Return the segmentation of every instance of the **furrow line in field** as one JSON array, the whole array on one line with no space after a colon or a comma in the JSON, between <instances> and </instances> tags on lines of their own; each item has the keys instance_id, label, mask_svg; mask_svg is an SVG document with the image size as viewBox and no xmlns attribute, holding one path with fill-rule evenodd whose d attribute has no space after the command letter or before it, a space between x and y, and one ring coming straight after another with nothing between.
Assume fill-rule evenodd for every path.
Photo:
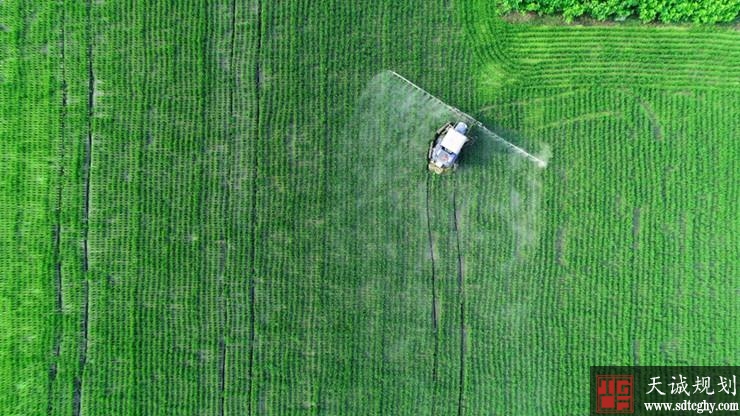
<instances>
[{"instance_id":1,"label":"furrow line in field","mask_svg":"<svg viewBox=\"0 0 740 416\"><path fill-rule=\"evenodd\" d=\"M608 32L591 36L582 33L578 34L578 43L574 43L569 39L562 35L558 37L556 42L551 42L555 33L544 33L539 36L530 32L518 33L513 36L523 48L532 52L532 57L537 58L537 54L544 53L555 50L560 51L580 52L584 54L587 49L610 48L618 46L629 45L630 49L637 50L644 49L657 56L673 56L669 49L684 48L690 53L687 57L695 56L708 53L724 51L731 53L740 52L738 49L733 49L736 45L736 39L732 37L725 40L711 39L706 45L706 49L692 50L688 38L676 39L672 36L665 38L640 34L630 33L624 36L612 32ZM661 47L666 49L655 49L656 42L660 42Z\"/></svg>"},{"instance_id":2,"label":"furrow line in field","mask_svg":"<svg viewBox=\"0 0 740 416\"><path fill-rule=\"evenodd\" d=\"M431 263L431 276L432 298L432 321L434 340L434 348L432 374L432 381L435 386L438 378L439 356L439 337L438 320L437 303L436 280L436 269L434 253L433 238L431 223L430 200L431 175L426 175L426 208L427 224L429 248ZM433 396L431 414L435 414L436 400Z\"/></svg>"},{"instance_id":3,"label":"furrow line in field","mask_svg":"<svg viewBox=\"0 0 740 416\"><path fill-rule=\"evenodd\" d=\"M220 356L219 359L220 363L219 372L219 387L220 391L219 406L219 415L224 416L225 412L225 382L226 362L226 345L225 338L222 336L219 341L219 352Z\"/></svg>"},{"instance_id":4,"label":"furrow line in field","mask_svg":"<svg viewBox=\"0 0 740 416\"><path fill-rule=\"evenodd\" d=\"M231 5L230 39L229 60L229 69L231 77L230 81L232 85L229 90L228 99L229 115L233 123L235 115L234 108L234 91L237 86L236 78L237 79L235 67L236 24L236 16L237 4L236 0L232 0ZM233 134L234 129L230 129L230 137L232 140L231 144L235 138L235 134Z\"/></svg>"},{"instance_id":5,"label":"furrow line in field","mask_svg":"<svg viewBox=\"0 0 740 416\"><path fill-rule=\"evenodd\" d=\"M330 202L330 178L333 172L334 167L331 158L328 157L323 160L323 171L321 177L321 191L323 196L321 202L323 209L329 210ZM325 227L322 227L322 246L321 254L322 260L321 265L320 276L326 276L330 274L330 267L329 248L331 243L329 233ZM330 128L334 125L328 122L331 120L330 109L330 100L327 98L323 98L323 118L326 122L326 127L324 130L324 149L332 149L332 135L336 134L333 128ZM331 65L333 60L331 53L324 53L323 63L325 68L323 76L324 90L324 97L330 97L335 96L331 94L330 80L330 74L333 70ZM317 414L326 414L322 410L325 408L324 399L322 395L322 383L319 383L316 391ZM332 28L327 26L324 42L325 50L331 50L332 41L331 34ZM323 378L322 372L319 372L319 377Z\"/></svg>"},{"instance_id":6,"label":"furrow line in field","mask_svg":"<svg viewBox=\"0 0 740 416\"><path fill-rule=\"evenodd\" d=\"M94 111L95 77L93 65L92 7L92 0L86 0L86 10L87 52L86 50L88 78L87 111L87 136L85 146L83 173L84 177L83 218L83 248L82 269L83 270L81 332L79 359L79 367L73 383L73 416L79 416L81 412L82 388L83 375L87 362L89 306L89 284L87 278L89 270L89 224L92 153L93 144L92 121Z\"/></svg>"},{"instance_id":7,"label":"furrow line in field","mask_svg":"<svg viewBox=\"0 0 740 416\"><path fill-rule=\"evenodd\" d=\"M65 10L62 6L60 20L60 64L61 80L60 125L59 129L60 135L59 153L58 184L55 204L53 234L53 251L55 294L55 305L58 317L62 316L63 304L61 254L61 217L63 178L65 173L64 166L66 152L65 143L66 137L67 93L65 58ZM54 332L53 360L49 368L49 374L47 402L47 414L51 414L53 409L53 385L58 372L57 360L60 354L60 350L63 333L63 322L57 322Z\"/></svg>"},{"instance_id":8,"label":"furrow line in field","mask_svg":"<svg viewBox=\"0 0 740 416\"><path fill-rule=\"evenodd\" d=\"M228 130L229 144L235 144L236 138L234 122L235 118L234 105L234 92L237 88L235 64L236 22L236 15L237 5L236 0L232 0L230 7L231 8L229 52L229 82L231 86L227 95L229 119L232 124ZM229 328L229 317L226 292L225 288L226 282L225 274L228 251L226 227L223 227L221 241L221 256L219 266L221 308L221 316L224 328ZM225 394L226 384L226 365L227 349L225 329L223 328L220 339L220 359L219 386L220 390L219 401L219 415L224 416L226 412ZM230 215L231 200L228 179L222 178L221 186L224 197L225 217ZM232 164L227 164L226 178L233 178Z\"/></svg>"},{"instance_id":9,"label":"furrow line in field","mask_svg":"<svg viewBox=\"0 0 740 416\"><path fill-rule=\"evenodd\" d=\"M381 337L380 350L380 357L383 358L380 362L379 374L385 374L386 370L386 342L387 344L386 336L386 332L383 332ZM386 381L383 379L381 379L380 386L380 390L381 394L379 395L377 415L384 415L385 402L386 394L384 394L386 386Z\"/></svg>"},{"instance_id":10,"label":"furrow line in field","mask_svg":"<svg viewBox=\"0 0 740 416\"><path fill-rule=\"evenodd\" d=\"M456 202L457 186L453 188L452 200L457 254L458 281L458 285L460 309L460 344L459 367L459 384L458 407L458 416L464 414L464 399L465 361L466 346L465 345L466 332L465 327L465 305L464 276L463 261L460 242L458 211Z\"/></svg>"},{"instance_id":11,"label":"furrow line in field","mask_svg":"<svg viewBox=\"0 0 740 416\"><path fill-rule=\"evenodd\" d=\"M677 91L693 90L707 92L735 91L736 86L730 86L717 83L709 83L705 82L702 84L693 83L685 79L672 79L670 83L663 84L659 88L664 91L672 92ZM524 86L518 88L521 92L533 91L540 91L543 87L555 90L566 90L573 89L574 87L567 75L564 72L559 78L539 76L531 78L539 84L532 86ZM575 88L590 88L597 83L589 80L589 83L583 83ZM635 78L635 83L646 82L646 81ZM612 74L608 76L616 79L619 75ZM602 85L610 80L601 80ZM740 87L739 82L737 86Z\"/></svg>"},{"instance_id":12,"label":"furrow line in field","mask_svg":"<svg viewBox=\"0 0 740 416\"><path fill-rule=\"evenodd\" d=\"M230 6L231 11L230 30L230 40L229 61L230 65L229 69L233 75L235 73L233 63L234 65L235 58L236 20L236 16L237 4L236 0L232 0ZM233 90L230 90L229 96L230 102L229 100L230 109L234 110L233 109ZM231 114L233 115L233 111Z\"/></svg>"},{"instance_id":13,"label":"furrow line in field","mask_svg":"<svg viewBox=\"0 0 740 416\"><path fill-rule=\"evenodd\" d=\"M83 245L84 243L83 270L86 273L89 267L89 252L88 243L90 195L93 138L92 127L93 108L95 88L95 80L94 71L92 63L93 57L92 39L91 6L91 0L87 0L87 29L88 33L87 46L88 87L87 106L87 134L85 147L83 173L84 177L83 219L84 228Z\"/></svg>"},{"instance_id":14,"label":"furrow line in field","mask_svg":"<svg viewBox=\"0 0 740 416\"><path fill-rule=\"evenodd\" d=\"M213 225L211 211L213 202L212 197L216 192L212 190L211 181L217 169L212 161L210 150L214 127L208 117L210 108L215 107L217 99L212 99L211 93L214 89L216 72L211 68L215 59L212 55L213 44L211 41L215 35L216 30L215 15L211 11L208 4L202 3L200 12L204 19L204 23L200 28L199 38L200 46L199 54L203 67L203 74L199 79L200 123L200 163L198 163L198 183L205 184L198 192L198 201L199 211L195 214L200 218L201 232L205 235L209 235L209 231ZM222 410L220 406L223 393L223 375L222 371L223 343L223 334L219 333L215 338L216 342L215 353L218 357L216 363L216 386L213 393L216 397L215 403L220 407L216 410L220 415ZM215 309L219 309L221 305L220 292L220 280L223 260L220 255L217 261L216 284L214 288L208 284L201 288L206 305L205 309L211 309L211 295L216 292ZM209 257L205 257L199 265L201 275L212 277L212 271ZM203 238L199 240L199 253L206 253L210 250L208 238ZM205 384L209 371L205 368L199 374L201 383ZM221 236L225 227L221 226L219 231Z\"/></svg>"},{"instance_id":15,"label":"furrow line in field","mask_svg":"<svg viewBox=\"0 0 740 416\"><path fill-rule=\"evenodd\" d=\"M551 60L539 62L531 67L537 69L542 76L554 74L567 74L571 71L586 73L593 71L595 75L621 75L630 74L630 68L636 76L661 76L668 80L675 79L687 79L697 80L695 71L700 70L705 77L709 75L723 75L737 68L731 65L703 64L699 62L683 61L670 62L674 73L666 74L661 65L653 62L626 61L630 58L615 58L611 62L602 64L593 63L588 66L578 66L578 61L584 59L584 54L576 54L562 53L554 56ZM718 79L717 82L727 82L722 79ZM707 78L706 82L713 81Z\"/></svg>"},{"instance_id":16,"label":"furrow line in field","mask_svg":"<svg viewBox=\"0 0 740 416\"><path fill-rule=\"evenodd\" d=\"M87 360L87 344L88 328L89 306L89 285L87 280L83 280L82 291L82 308L81 331L82 337L80 341L79 367L73 383L73 416L79 416L81 412L82 388L82 379Z\"/></svg>"},{"instance_id":17,"label":"furrow line in field","mask_svg":"<svg viewBox=\"0 0 740 416\"><path fill-rule=\"evenodd\" d=\"M256 242L255 235L256 229L257 197L258 193L256 185L259 159L258 152L254 150L252 160L252 196L250 212L249 231L248 235L250 240L249 249L250 272L249 293L250 312L249 325L250 329L249 338L247 396L247 415L253 414L252 403L254 384L254 372L255 332L255 319L256 281L257 270L255 266L256 254ZM260 127L261 107L261 56L263 39L262 34L262 0L256 0L256 33L257 37L255 54L254 86L255 90L254 131L255 138L259 137Z\"/></svg>"},{"instance_id":18,"label":"furrow line in field","mask_svg":"<svg viewBox=\"0 0 740 416\"><path fill-rule=\"evenodd\" d=\"M221 243L222 246L217 280L219 285L219 304L222 327L221 333L219 339L219 415L222 416L225 414L226 360L227 349L225 332L229 322L228 312L228 308L226 304L226 299L224 286L225 284L225 267L227 252L227 244L224 236ZM224 191L226 195L229 191Z\"/></svg>"}]
</instances>

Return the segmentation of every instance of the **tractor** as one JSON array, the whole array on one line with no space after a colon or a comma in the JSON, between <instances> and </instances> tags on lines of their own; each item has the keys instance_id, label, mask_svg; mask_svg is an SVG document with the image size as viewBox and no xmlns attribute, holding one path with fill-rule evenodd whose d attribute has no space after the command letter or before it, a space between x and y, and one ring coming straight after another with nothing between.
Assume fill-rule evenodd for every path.
<instances>
[{"instance_id":1,"label":"tractor","mask_svg":"<svg viewBox=\"0 0 740 416\"><path fill-rule=\"evenodd\" d=\"M455 124L448 122L438 129L429 147L428 156L428 169L434 173L439 174L452 173L457 167L457 162L461 149L472 140L467 135L469 128L464 122L458 122Z\"/></svg>"}]
</instances>

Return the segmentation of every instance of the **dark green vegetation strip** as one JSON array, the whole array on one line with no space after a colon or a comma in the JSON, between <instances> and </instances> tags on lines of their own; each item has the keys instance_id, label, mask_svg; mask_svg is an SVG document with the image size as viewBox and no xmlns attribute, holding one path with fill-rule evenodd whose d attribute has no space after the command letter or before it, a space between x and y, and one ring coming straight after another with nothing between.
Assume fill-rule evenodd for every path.
<instances>
[{"instance_id":1,"label":"dark green vegetation strip","mask_svg":"<svg viewBox=\"0 0 740 416\"><path fill-rule=\"evenodd\" d=\"M583 390L591 364L732 364L740 358L733 344L740 336L736 283L738 242L736 139L740 126L740 35L720 28L564 27L502 24L486 2L248 2L36 2L16 0L0 2L0 413L4 415L285 414L585 414L588 398ZM423 167L427 138L446 114L427 111L408 91L359 97L377 72L391 67L491 125L499 133L533 149L548 143L554 156L544 172L482 140L472 144L456 177L429 177Z\"/></svg>"},{"instance_id":2,"label":"dark green vegetation strip","mask_svg":"<svg viewBox=\"0 0 740 416\"><path fill-rule=\"evenodd\" d=\"M567 22L582 16L589 16L601 21L609 19L617 19L621 20L631 17L639 18L643 22L658 21L664 23L691 22L696 23L707 23L730 22L740 17L740 0L706 0L702 1L680 0L663 0L645 1L623 0L614 1L592 0L498 0L497 6L502 13L515 12L545 14L561 14Z\"/></svg>"}]
</instances>

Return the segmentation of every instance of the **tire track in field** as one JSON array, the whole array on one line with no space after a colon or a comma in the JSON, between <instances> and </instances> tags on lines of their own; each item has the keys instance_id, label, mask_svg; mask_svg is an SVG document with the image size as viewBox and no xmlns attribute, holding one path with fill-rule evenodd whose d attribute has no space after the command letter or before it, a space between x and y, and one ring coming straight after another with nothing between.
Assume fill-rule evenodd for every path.
<instances>
[{"instance_id":1,"label":"tire track in field","mask_svg":"<svg viewBox=\"0 0 740 416\"><path fill-rule=\"evenodd\" d=\"M460 244L460 240L458 212L456 200L457 190L457 186L453 186L452 203L454 222L454 230L456 241L457 257L458 279L458 286L460 306L460 331L459 382L458 409L458 415L461 416L464 412L464 389L466 341L465 316L465 302L463 258Z\"/></svg>"},{"instance_id":2,"label":"tire track in field","mask_svg":"<svg viewBox=\"0 0 740 416\"><path fill-rule=\"evenodd\" d=\"M92 0L86 0L86 13L87 49L88 85L87 108L87 136L84 153L83 175L84 179L83 216L83 252L82 267L83 271L82 290L82 302L81 333L79 359L79 367L73 383L73 416L79 416L81 411L82 381L87 361L87 356L89 325L89 284L88 280L89 264L89 228L90 192L93 138L92 129L92 118L94 113L95 77L93 63L92 8Z\"/></svg>"},{"instance_id":3,"label":"tire track in field","mask_svg":"<svg viewBox=\"0 0 740 416\"><path fill-rule=\"evenodd\" d=\"M426 210L428 234L429 248L431 264L432 310L432 321L434 340L434 349L433 360L432 377L433 385L436 386L438 379L439 355L439 339L438 318L437 303L436 280L436 267L435 263L433 239L431 222L430 201L431 175L426 174ZM433 392L433 397L431 409L431 414L434 415L436 410L436 396Z\"/></svg>"},{"instance_id":4,"label":"tire track in field","mask_svg":"<svg viewBox=\"0 0 740 416\"><path fill-rule=\"evenodd\" d=\"M455 237L455 244L457 264L457 278L460 320L459 370L457 406L457 414L460 416L464 414L464 389L466 349L465 308L464 274L463 257L461 247L459 224L459 213L457 207L457 187L453 178L452 204L453 230ZM436 261L434 255L434 241L432 232L430 200L432 181L432 175L428 174L426 180L426 209L428 232L428 236L432 270L432 316L435 346L434 355L434 362L432 375L434 386L438 384L439 362L439 327L437 305L436 270ZM436 393L434 393L432 402L431 415L436 414Z\"/></svg>"},{"instance_id":5,"label":"tire track in field","mask_svg":"<svg viewBox=\"0 0 740 416\"><path fill-rule=\"evenodd\" d=\"M47 399L47 414L51 414L53 410L53 386L58 373L58 365L57 361L60 354L60 349L63 336L63 325L61 321L63 306L61 255L61 218L63 178L65 174L64 166L66 151L66 124L68 95L66 78L65 53L65 43L66 39L65 28L66 13L65 8L61 6L60 24L61 28L59 41L60 48L61 93L59 163L58 175L59 183L57 189L55 205L52 248L53 254L55 290L56 294L55 305L60 322L56 325L54 337L53 360L49 368L49 377Z\"/></svg>"},{"instance_id":6,"label":"tire track in field","mask_svg":"<svg viewBox=\"0 0 740 416\"><path fill-rule=\"evenodd\" d=\"M257 189L256 185L259 160L257 156L259 152L254 151L252 161L252 195L248 236L252 239L249 248L250 274L249 291L250 313L249 327L250 327L249 343L247 401L247 415L253 415L252 400L254 385L253 381L254 375L255 327L255 303L256 295L255 282L257 271L255 265L256 253L255 240L257 204ZM261 74L261 64L260 60L263 40L262 35L262 0L256 0L256 28L257 36L255 56L254 78L255 92L255 131L255 137L259 137L260 128Z\"/></svg>"}]
</instances>

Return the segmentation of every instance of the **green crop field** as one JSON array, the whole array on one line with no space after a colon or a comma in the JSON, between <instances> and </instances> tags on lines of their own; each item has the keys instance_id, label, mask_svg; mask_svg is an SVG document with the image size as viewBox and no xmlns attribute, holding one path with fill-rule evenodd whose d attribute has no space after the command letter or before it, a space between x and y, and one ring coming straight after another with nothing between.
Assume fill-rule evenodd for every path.
<instances>
[{"instance_id":1,"label":"green crop field","mask_svg":"<svg viewBox=\"0 0 740 416\"><path fill-rule=\"evenodd\" d=\"M0 415L250 415L254 414L391 415L588 415L590 365L730 365L739 363L740 229L740 35L736 25L574 24L497 14L496 8L483 0L323 1L55 1L5 0L0 3ZM479 130L454 176L434 176L427 172L425 156L435 129L455 115L446 107L389 75L387 68L396 71L549 163L543 168L500 145Z\"/></svg>"}]
</instances>

